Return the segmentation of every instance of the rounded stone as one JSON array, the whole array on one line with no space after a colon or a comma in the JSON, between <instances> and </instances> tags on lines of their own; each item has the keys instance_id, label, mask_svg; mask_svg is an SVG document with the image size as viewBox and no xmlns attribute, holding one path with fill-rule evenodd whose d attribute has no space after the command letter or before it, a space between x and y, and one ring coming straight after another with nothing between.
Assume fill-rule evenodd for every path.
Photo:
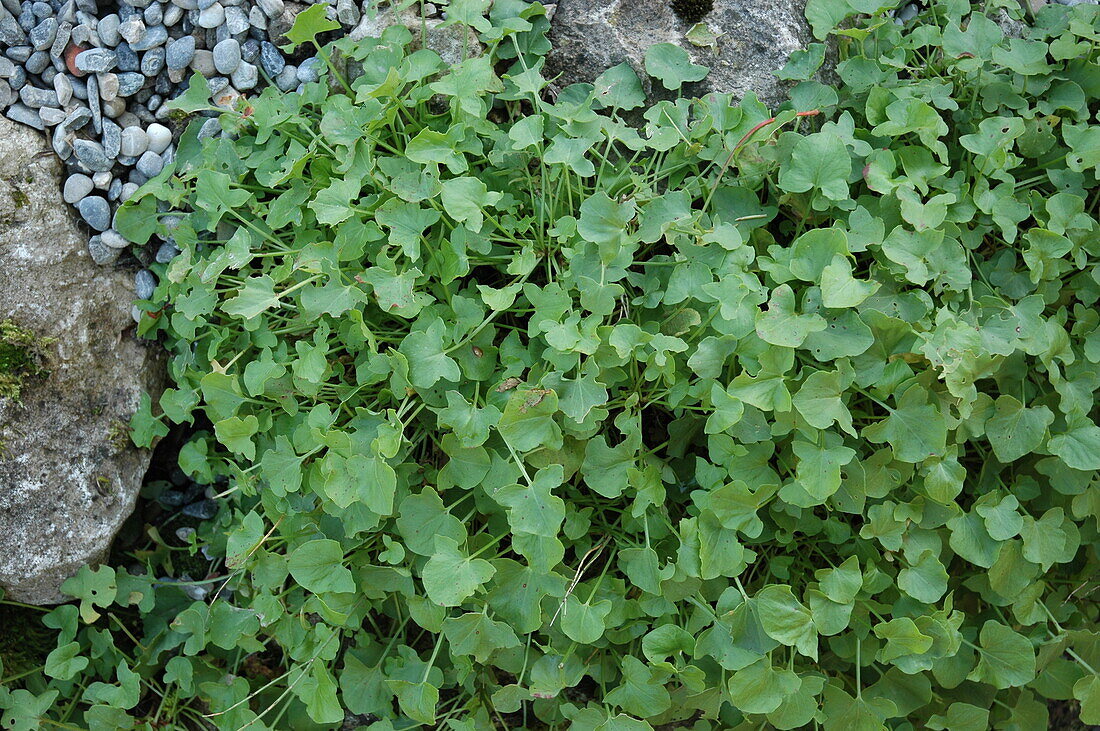
<instances>
[{"instance_id":1,"label":"rounded stone","mask_svg":"<svg viewBox=\"0 0 1100 731\"><path fill-rule=\"evenodd\" d=\"M106 265L115 262L120 254L120 250L109 246L104 243L101 235L95 235L90 238L88 242L88 251L93 261L98 265Z\"/></svg>"},{"instance_id":2,"label":"rounded stone","mask_svg":"<svg viewBox=\"0 0 1100 731\"><path fill-rule=\"evenodd\" d=\"M128 126L122 130L120 152L127 157L138 157L148 150L149 146L149 137L145 130L138 126Z\"/></svg>"},{"instance_id":3,"label":"rounded stone","mask_svg":"<svg viewBox=\"0 0 1100 731\"><path fill-rule=\"evenodd\" d=\"M156 280L153 274L147 269L141 269L135 276L134 282L135 286L135 295L137 299L146 300L152 297L156 287Z\"/></svg>"},{"instance_id":4,"label":"rounded stone","mask_svg":"<svg viewBox=\"0 0 1100 731\"><path fill-rule=\"evenodd\" d=\"M232 84L238 91L246 91L254 88L258 82L258 70L256 66L245 62L241 62L235 71L231 74Z\"/></svg>"},{"instance_id":5,"label":"rounded stone","mask_svg":"<svg viewBox=\"0 0 1100 731\"><path fill-rule=\"evenodd\" d=\"M92 179L93 185L100 190L105 190L109 188L114 176L108 171L100 171L93 174Z\"/></svg>"},{"instance_id":6,"label":"rounded stone","mask_svg":"<svg viewBox=\"0 0 1100 731\"><path fill-rule=\"evenodd\" d=\"M238 41L232 38L220 42L213 47L213 57L215 68L218 73L225 75L232 74L240 66L242 61L241 54L241 47Z\"/></svg>"},{"instance_id":7,"label":"rounded stone","mask_svg":"<svg viewBox=\"0 0 1100 731\"><path fill-rule=\"evenodd\" d=\"M154 123L149 125L146 131L148 138L148 149L153 152L159 154L165 151L172 141L172 132L166 127L158 123Z\"/></svg>"},{"instance_id":8,"label":"rounded stone","mask_svg":"<svg viewBox=\"0 0 1100 731\"><path fill-rule=\"evenodd\" d=\"M106 230L110 227L111 217L110 207L105 198L98 196L88 196L79 201L77 208L85 222L94 229L101 232Z\"/></svg>"},{"instance_id":9,"label":"rounded stone","mask_svg":"<svg viewBox=\"0 0 1100 731\"><path fill-rule=\"evenodd\" d=\"M149 150L142 154L135 165L135 169L147 178L151 178L160 173L164 166L164 161L161 155Z\"/></svg>"},{"instance_id":10,"label":"rounded stone","mask_svg":"<svg viewBox=\"0 0 1100 731\"><path fill-rule=\"evenodd\" d=\"M213 76L216 72L212 51L205 49L200 49L195 51L194 57L191 63L191 69L205 77Z\"/></svg>"},{"instance_id":11,"label":"rounded stone","mask_svg":"<svg viewBox=\"0 0 1100 731\"><path fill-rule=\"evenodd\" d=\"M123 236L113 229L109 229L102 234L101 237L104 244L115 249L122 249L127 247L129 243Z\"/></svg>"},{"instance_id":12,"label":"rounded stone","mask_svg":"<svg viewBox=\"0 0 1100 731\"><path fill-rule=\"evenodd\" d=\"M54 90L56 94L60 105L67 105L73 96L73 87L68 75L61 73L54 75L53 82Z\"/></svg>"},{"instance_id":13,"label":"rounded stone","mask_svg":"<svg viewBox=\"0 0 1100 731\"><path fill-rule=\"evenodd\" d=\"M319 78L319 72L322 62L318 57L314 56L306 59L298 66L297 73L297 78L299 82L304 83L316 82Z\"/></svg>"},{"instance_id":14,"label":"rounded stone","mask_svg":"<svg viewBox=\"0 0 1100 731\"><path fill-rule=\"evenodd\" d=\"M92 180L88 175L77 173L68 176L63 185L63 199L70 204L75 204L92 192L94 185Z\"/></svg>"},{"instance_id":15,"label":"rounded stone","mask_svg":"<svg viewBox=\"0 0 1100 731\"><path fill-rule=\"evenodd\" d=\"M210 29L216 28L225 22L225 8L218 2L216 2L200 12L197 21L199 27Z\"/></svg>"},{"instance_id":16,"label":"rounded stone","mask_svg":"<svg viewBox=\"0 0 1100 731\"><path fill-rule=\"evenodd\" d=\"M145 51L165 44L169 38L167 29L162 25L147 27L145 31L137 41L130 40L131 48L136 51Z\"/></svg>"},{"instance_id":17,"label":"rounded stone","mask_svg":"<svg viewBox=\"0 0 1100 731\"><path fill-rule=\"evenodd\" d=\"M259 56L261 65L268 76L273 79L279 76L286 66L286 61L282 54L276 46L268 41L265 41L260 44L260 52Z\"/></svg>"},{"instance_id":18,"label":"rounded stone","mask_svg":"<svg viewBox=\"0 0 1100 731\"><path fill-rule=\"evenodd\" d=\"M117 54L112 50L97 48L80 51L75 58L75 66L80 72L87 73L100 73L109 71L115 67L117 63Z\"/></svg>"},{"instance_id":19,"label":"rounded stone","mask_svg":"<svg viewBox=\"0 0 1100 731\"><path fill-rule=\"evenodd\" d=\"M190 65L195 53L196 47L195 36L187 35L169 42L166 48L166 64L169 69L185 69Z\"/></svg>"},{"instance_id":20,"label":"rounded stone","mask_svg":"<svg viewBox=\"0 0 1100 731\"><path fill-rule=\"evenodd\" d=\"M97 29L101 42L105 45L111 47L117 46L121 40L119 29L121 22L117 14L112 13L104 16L100 19L97 25Z\"/></svg>"}]
</instances>

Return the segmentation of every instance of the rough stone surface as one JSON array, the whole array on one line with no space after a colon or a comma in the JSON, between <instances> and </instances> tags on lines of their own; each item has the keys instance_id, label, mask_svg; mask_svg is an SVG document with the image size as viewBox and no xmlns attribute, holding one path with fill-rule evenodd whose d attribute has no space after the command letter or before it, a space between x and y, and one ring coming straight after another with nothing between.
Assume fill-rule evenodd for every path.
<instances>
[{"instance_id":1,"label":"rough stone surface","mask_svg":"<svg viewBox=\"0 0 1100 731\"><path fill-rule=\"evenodd\" d=\"M54 158L34 155L42 146L41 135L6 120L0 120L0 320L11 319L42 337L57 339L45 348L49 376L24 382L21 404L0 397L0 584L10 599L40 604L62 601L59 584L85 564L101 561L121 524L131 512L151 454L132 447L125 438L125 426L136 409L142 392L160 393L164 369L159 352L135 339L129 310L134 287L132 274L93 265L86 238L76 227L70 208L61 202L59 164Z\"/></svg>"},{"instance_id":2,"label":"rough stone surface","mask_svg":"<svg viewBox=\"0 0 1100 731\"><path fill-rule=\"evenodd\" d=\"M701 95L711 92L728 92L738 99L751 89L766 103L773 107L784 99L786 85L773 76L773 72L783 67L792 52L805 47L812 39L804 14L806 0L715 0L713 9L702 19L718 37L713 48L695 46L685 38L692 25L678 18L666 0L559 0L552 22L550 35L554 48L550 55L544 75L549 78L562 74L557 83L563 86L576 82L589 82L609 67L626 61L635 69L649 94L658 99L671 95L658 83L654 85L644 71L644 54L649 45L664 42L676 44L690 52L693 62L711 68L708 76L699 83L685 85L685 93Z\"/></svg>"}]
</instances>

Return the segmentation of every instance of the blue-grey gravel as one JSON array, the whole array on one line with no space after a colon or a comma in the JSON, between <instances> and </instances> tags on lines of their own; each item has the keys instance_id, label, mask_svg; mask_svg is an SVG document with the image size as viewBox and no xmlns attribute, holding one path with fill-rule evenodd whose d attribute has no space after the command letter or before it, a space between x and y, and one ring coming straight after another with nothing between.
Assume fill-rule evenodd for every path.
<instances>
[{"instance_id":1,"label":"blue-grey gravel","mask_svg":"<svg viewBox=\"0 0 1100 731\"><path fill-rule=\"evenodd\" d=\"M87 196L77 203L78 210L86 223L95 230L101 232L106 230L110 227L111 219L111 209L105 198L98 196Z\"/></svg>"},{"instance_id":2,"label":"blue-grey gravel","mask_svg":"<svg viewBox=\"0 0 1100 731\"><path fill-rule=\"evenodd\" d=\"M63 199L70 204L75 204L92 192L93 188L93 183L89 176L79 173L74 173L67 177L63 186Z\"/></svg>"},{"instance_id":3,"label":"blue-grey gravel","mask_svg":"<svg viewBox=\"0 0 1100 731\"><path fill-rule=\"evenodd\" d=\"M135 276L135 294L137 299L147 300L151 298L156 288L156 280L153 274L147 269L141 269Z\"/></svg>"},{"instance_id":4,"label":"blue-grey gravel","mask_svg":"<svg viewBox=\"0 0 1100 731\"><path fill-rule=\"evenodd\" d=\"M288 93L318 78L321 67L318 57L290 65L278 45L300 3L288 5L279 0L0 0L0 114L46 133L49 144L67 167L62 194L97 233L88 248L96 262L114 261L118 251L129 244L109 226L117 206L135 194L137 186L160 172L175 156L174 135L184 129L164 102L184 91L194 71L203 75L216 104L229 107L269 82ZM371 0L334 0L328 17L338 17L348 30ZM158 240L138 258L168 261L178 251L172 243ZM208 114L200 132L204 138L223 134L217 120Z\"/></svg>"}]
</instances>

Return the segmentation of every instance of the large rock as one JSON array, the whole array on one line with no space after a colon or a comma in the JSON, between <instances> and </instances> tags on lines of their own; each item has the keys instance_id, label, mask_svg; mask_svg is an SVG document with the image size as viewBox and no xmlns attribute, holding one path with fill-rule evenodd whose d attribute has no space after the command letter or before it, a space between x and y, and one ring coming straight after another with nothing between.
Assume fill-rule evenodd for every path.
<instances>
[{"instance_id":1,"label":"large rock","mask_svg":"<svg viewBox=\"0 0 1100 731\"><path fill-rule=\"evenodd\" d=\"M144 391L159 393L165 371L157 350L136 340L129 306L133 296L131 274L95 265L87 252L87 238L77 228L59 190L60 164L47 149L41 134L0 117L0 324L8 320L42 340L40 374L24 374L20 399L0 396L0 585L13 599L42 604L63 600L58 586L85 564L101 561L117 531L132 509L151 455L130 445L126 427Z\"/></svg>"},{"instance_id":2,"label":"large rock","mask_svg":"<svg viewBox=\"0 0 1100 731\"><path fill-rule=\"evenodd\" d=\"M626 61L635 69L651 96L659 98L669 95L658 83L654 89L644 70L644 54L651 44L669 42L688 50L694 63L708 67L711 71L703 81L685 86L685 93L700 96L712 91L732 93L738 100L751 89L764 102L773 107L783 100L786 84L775 78L774 72L784 66L792 52L803 48L813 40L804 16L806 0L714 0L713 9L701 20L716 37L712 45L695 45L686 37L693 24L676 17L668 0L559 0L552 24L550 36L554 47L548 62L547 77L562 74L557 83L563 86L575 82L590 82L605 69Z\"/></svg>"}]
</instances>

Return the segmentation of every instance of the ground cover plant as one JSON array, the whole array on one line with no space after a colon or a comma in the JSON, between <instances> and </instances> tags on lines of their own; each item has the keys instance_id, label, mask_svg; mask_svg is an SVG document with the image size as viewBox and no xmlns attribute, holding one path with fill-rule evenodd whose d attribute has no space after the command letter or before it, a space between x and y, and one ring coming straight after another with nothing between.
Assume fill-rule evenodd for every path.
<instances>
[{"instance_id":1,"label":"ground cover plant","mask_svg":"<svg viewBox=\"0 0 1100 731\"><path fill-rule=\"evenodd\" d=\"M172 387L135 417L134 441L145 445L177 423L198 429L178 458L184 471L219 490L222 510L184 545L134 553L147 574L109 566L84 570L64 588L79 600L45 615L59 639L45 661L0 689L3 728L63 727L372 728L772 729L1045 729L1048 700L1077 700L1085 723L1100 723L1100 636L1096 631L1100 359L1097 8L1044 7L1016 37L1005 37L994 8L947 0L900 27L879 2L824 0L807 5L817 42L780 72L795 83L789 104L771 112L753 98L680 98L647 105L636 73L619 65L589 84L555 90L542 73L548 23L541 4L453 0L447 23L470 27L466 60L450 67L402 26L357 44L342 39L323 48L331 72L297 96L266 91L220 120L229 137L184 136L177 161L125 205L118 224L132 240L170 235L183 253L165 267L142 329L170 348ZM682 49L660 43L646 53L645 72L671 93L706 74ZM190 554L210 561L209 595L195 601L181 584L156 578ZM322 13L304 12L290 39L307 45L328 28ZM814 80L829 42L837 49L835 87ZM197 84L175 106L189 114L209 108Z\"/></svg>"}]
</instances>

